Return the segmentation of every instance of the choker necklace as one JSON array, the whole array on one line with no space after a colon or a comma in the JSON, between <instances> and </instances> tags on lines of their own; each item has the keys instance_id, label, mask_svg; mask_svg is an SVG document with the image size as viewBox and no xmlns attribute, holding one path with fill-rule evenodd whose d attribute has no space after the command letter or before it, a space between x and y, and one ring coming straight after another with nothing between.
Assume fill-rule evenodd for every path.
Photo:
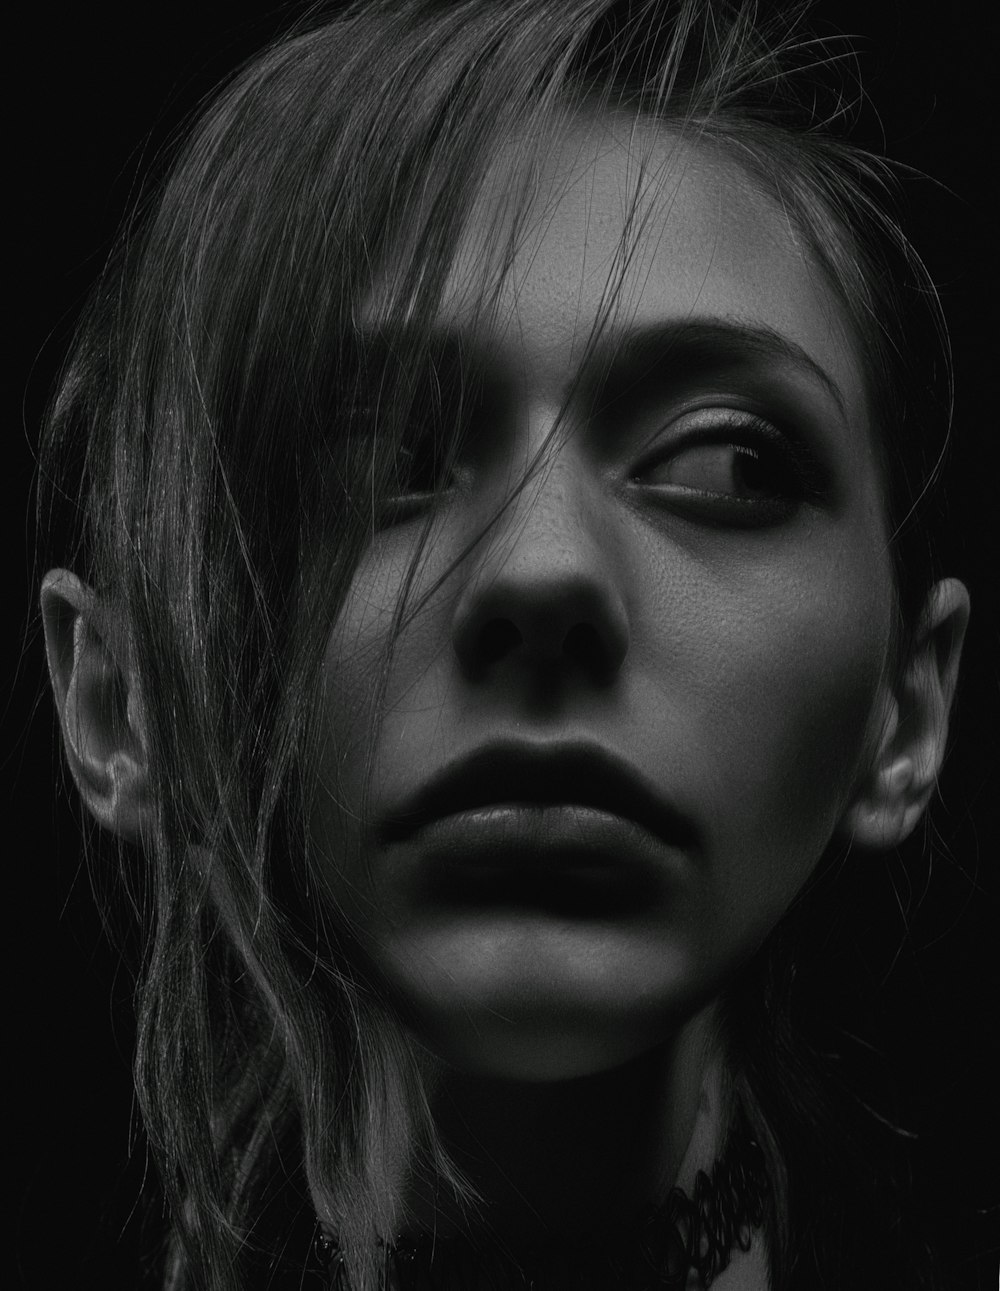
<instances>
[{"instance_id":1,"label":"choker necklace","mask_svg":"<svg viewBox=\"0 0 1000 1291\"><path fill-rule=\"evenodd\" d=\"M728 1265L735 1250L749 1251L754 1231L764 1224L768 1186L763 1154L741 1114L735 1114L724 1148L709 1174L699 1170L691 1196L675 1185L664 1206L649 1206L631 1223L598 1237L572 1239L553 1252L551 1240L520 1249L517 1255L470 1236L440 1238L429 1232L382 1242L385 1291L464 1291L478 1284L508 1291L608 1291L615 1287L635 1291L687 1291L693 1272L699 1288L707 1288ZM337 1240L321 1226L314 1240L314 1268L324 1274L329 1291L351 1291L351 1281Z\"/></svg>"}]
</instances>

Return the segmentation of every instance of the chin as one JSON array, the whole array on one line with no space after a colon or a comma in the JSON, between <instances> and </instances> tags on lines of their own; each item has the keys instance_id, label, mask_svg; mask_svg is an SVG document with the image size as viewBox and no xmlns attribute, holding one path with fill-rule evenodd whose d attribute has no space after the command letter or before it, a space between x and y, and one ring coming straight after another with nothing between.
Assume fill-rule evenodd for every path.
<instances>
[{"instance_id":1,"label":"chin","mask_svg":"<svg viewBox=\"0 0 1000 1291\"><path fill-rule=\"evenodd\" d=\"M444 914L386 927L367 940L369 962L402 1022L427 1049L451 1067L499 1079L544 1082L570 1080L615 1069L665 1044L714 998L721 983L719 965L700 955L696 940L669 919L586 920L526 911L497 909Z\"/></svg>"},{"instance_id":2,"label":"chin","mask_svg":"<svg viewBox=\"0 0 1000 1291\"><path fill-rule=\"evenodd\" d=\"M704 1001L684 1001L665 982L638 981L615 961L583 966L553 965L544 973L540 964L513 964L480 959L474 971L459 956L435 962L425 974L413 974L414 958L404 956L405 971L387 974L390 993L405 1025L435 1056L452 1068L494 1079L541 1082L563 1081L599 1074L621 1066L664 1043Z\"/></svg>"}]
</instances>

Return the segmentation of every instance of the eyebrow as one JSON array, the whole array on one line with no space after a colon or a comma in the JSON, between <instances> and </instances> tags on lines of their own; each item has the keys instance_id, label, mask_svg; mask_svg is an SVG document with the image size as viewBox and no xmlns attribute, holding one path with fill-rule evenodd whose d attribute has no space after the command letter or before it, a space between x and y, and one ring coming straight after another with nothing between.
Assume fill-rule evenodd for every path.
<instances>
[{"instance_id":1,"label":"eyebrow","mask_svg":"<svg viewBox=\"0 0 1000 1291\"><path fill-rule=\"evenodd\" d=\"M718 319L694 318L653 323L611 335L598 345L597 354L615 394L621 396L636 388L643 388L652 380L672 377L680 366L687 377L725 365L761 362L793 368L820 385L836 405L841 415L847 418L845 395L828 371L800 345L789 337L765 325Z\"/></svg>"},{"instance_id":2,"label":"eyebrow","mask_svg":"<svg viewBox=\"0 0 1000 1291\"><path fill-rule=\"evenodd\" d=\"M763 323L738 322L730 319L697 317L657 321L628 329L611 328L586 355L595 365L588 370L578 369L562 394L565 399L583 394L616 398L646 391L650 385L692 379L715 372L721 367L761 363L790 367L819 385L832 400L843 418L847 417L845 395L828 371L793 339ZM460 367L490 353L489 339L468 336L459 325L432 322L427 340L429 354ZM414 324L384 320L357 328L354 340L365 350L389 354L417 330Z\"/></svg>"}]
</instances>

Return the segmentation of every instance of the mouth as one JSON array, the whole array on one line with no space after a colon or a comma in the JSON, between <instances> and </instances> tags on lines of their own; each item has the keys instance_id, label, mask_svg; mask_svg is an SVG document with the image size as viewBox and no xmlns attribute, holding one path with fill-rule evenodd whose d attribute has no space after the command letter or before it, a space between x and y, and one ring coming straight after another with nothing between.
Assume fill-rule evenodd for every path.
<instances>
[{"instance_id":1,"label":"mouth","mask_svg":"<svg viewBox=\"0 0 1000 1291\"><path fill-rule=\"evenodd\" d=\"M489 745L444 767L385 817L378 832L382 844L433 837L461 846L478 838L483 846L468 849L470 858L486 864L508 863L529 853L547 852L565 857L575 854L583 865L594 865L602 852L619 850L623 841L644 836L647 845L689 848L696 842L691 824L640 774L598 745L505 741Z\"/></svg>"}]
</instances>

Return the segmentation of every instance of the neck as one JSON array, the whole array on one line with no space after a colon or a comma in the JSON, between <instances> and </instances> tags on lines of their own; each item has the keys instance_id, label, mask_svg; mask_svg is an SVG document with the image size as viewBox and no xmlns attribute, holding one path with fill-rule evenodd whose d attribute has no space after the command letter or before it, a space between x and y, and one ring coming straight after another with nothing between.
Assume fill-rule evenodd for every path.
<instances>
[{"instance_id":1,"label":"neck","mask_svg":"<svg viewBox=\"0 0 1000 1291\"><path fill-rule=\"evenodd\" d=\"M523 1083L460 1072L435 1062L430 1072L431 1103L441 1140L482 1200L481 1218L488 1228L515 1240L543 1233L571 1236L604 1231L626 1222L646 1205L663 1203L674 1183L690 1189L699 1169L709 1170L722 1145L726 1127L722 1062L714 1042L713 1012L709 1009L698 1015L666 1043L610 1071L566 1081ZM443 1235L464 1230L469 1225L456 1206L414 1184L405 1202L406 1229L435 1229Z\"/></svg>"}]
</instances>

